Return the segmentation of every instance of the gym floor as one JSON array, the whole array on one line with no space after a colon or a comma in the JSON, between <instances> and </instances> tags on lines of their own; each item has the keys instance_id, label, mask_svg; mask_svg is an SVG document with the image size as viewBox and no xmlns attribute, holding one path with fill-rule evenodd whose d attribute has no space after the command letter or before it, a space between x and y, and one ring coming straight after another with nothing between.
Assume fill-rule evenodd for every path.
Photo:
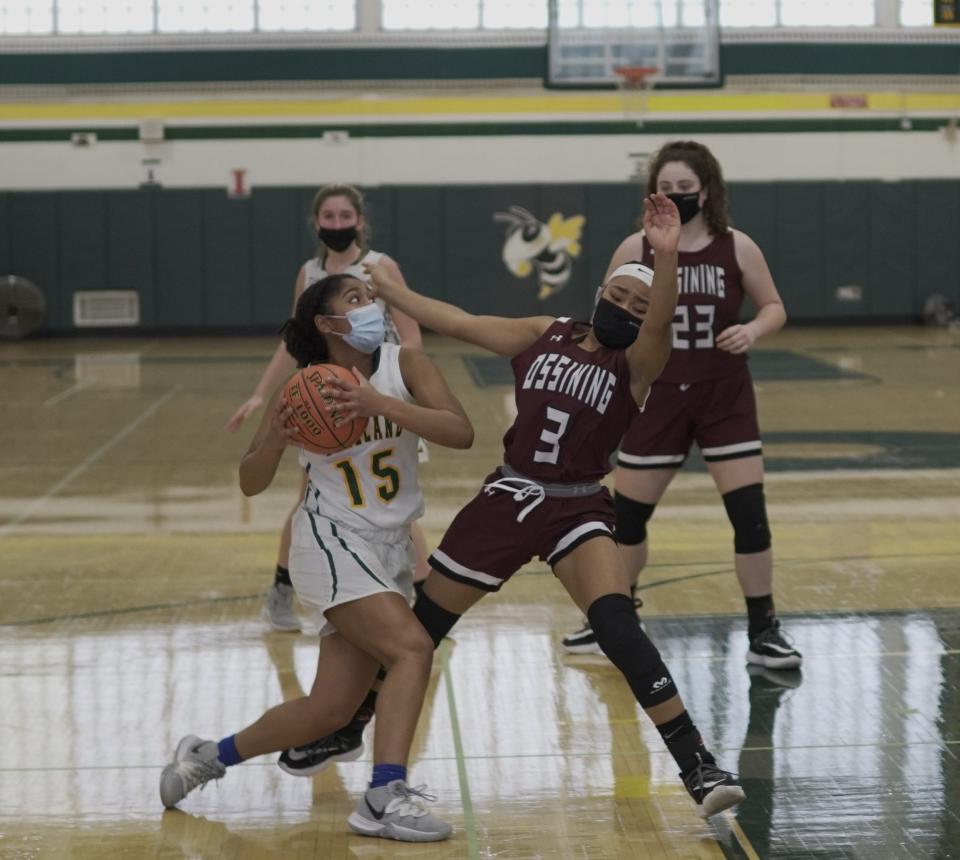
<instances>
[{"instance_id":1,"label":"gym floor","mask_svg":"<svg viewBox=\"0 0 960 860\"><path fill-rule=\"evenodd\" d=\"M558 642L581 618L547 568L535 563L469 613L439 650L415 745L411 781L427 783L440 796L435 809L457 828L451 842L416 847L353 836L345 823L369 775L369 754L310 779L289 778L267 757L248 762L165 813L157 796L160 770L183 733L219 738L311 684L316 637L268 632L257 614L274 567L279 526L295 500L298 476L292 455L267 493L245 500L237 487L236 466L255 428L228 435L222 423L248 394L275 346L274 338L54 339L0 344L0 739L0 858L709 858L949 858L960 854L960 331L907 328L788 329L752 355L768 468L767 489L776 558L776 598L785 630L806 657L802 674L746 670L744 606L732 568L732 540L719 497L695 456L670 487L650 526L652 563L642 579L643 621L666 657L690 711L723 765L740 773L749 797L739 808L708 823L698 820L659 737L605 658L565 656ZM500 438L513 415L507 363L440 337L425 342L477 425L477 444L467 453L432 448L421 475L428 507L423 522L431 546L500 456Z\"/></svg>"}]
</instances>

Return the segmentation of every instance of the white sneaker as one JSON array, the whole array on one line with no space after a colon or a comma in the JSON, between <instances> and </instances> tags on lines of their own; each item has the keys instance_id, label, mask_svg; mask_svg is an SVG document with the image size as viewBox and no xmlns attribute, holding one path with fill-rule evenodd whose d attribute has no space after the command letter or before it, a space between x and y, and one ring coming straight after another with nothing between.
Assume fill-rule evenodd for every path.
<instances>
[{"instance_id":1,"label":"white sneaker","mask_svg":"<svg viewBox=\"0 0 960 860\"><path fill-rule=\"evenodd\" d=\"M427 794L425 784L411 789L403 780L393 780L385 786L367 790L356 810L348 817L348 825L354 832L363 835L412 842L428 842L445 840L452 834L452 827L427 811L418 799L430 801L435 800L435 796Z\"/></svg>"},{"instance_id":2,"label":"white sneaker","mask_svg":"<svg viewBox=\"0 0 960 860\"><path fill-rule=\"evenodd\" d=\"M173 761L163 769L160 782L160 795L163 805L168 809L172 808L191 791L198 786L202 786L212 779L216 780L225 776L226 768L218 759L218 744L210 740L203 740L192 734L181 739L175 751Z\"/></svg>"},{"instance_id":3,"label":"white sneaker","mask_svg":"<svg viewBox=\"0 0 960 860\"><path fill-rule=\"evenodd\" d=\"M261 616L274 630L283 631L300 631L301 623L294 610L293 606L294 590L292 586L281 583L275 583L268 592L263 606L261 610Z\"/></svg>"}]
</instances>

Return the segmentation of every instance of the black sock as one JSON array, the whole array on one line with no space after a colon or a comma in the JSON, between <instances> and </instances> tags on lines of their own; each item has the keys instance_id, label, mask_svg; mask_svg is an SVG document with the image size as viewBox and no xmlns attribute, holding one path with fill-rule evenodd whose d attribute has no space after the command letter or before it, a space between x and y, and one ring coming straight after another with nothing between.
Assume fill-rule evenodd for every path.
<instances>
[{"instance_id":1,"label":"black sock","mask_svg":"<svg viewBox=\"0 0 960 860\"><path fill-rule=\"evenodd\" d=\"M749 638L752 640L758 634L772 625L776 617L772 594L762 596L745 598L748 614Z\"/></svg>"},{"instance_id":2,"label":"black sock","mask_svg":"<svg viewBox=\"0 0 960 860\"><path fill-rule=\"evenodd\" d=\"M293 587L288 568L282 566L278 564L276 567L274 585L282 584Z\"/></svg>"},{"instance_id":3,"label":"black sock","mask_svg":"<svg viewBox=\"0 0 960 860\"><path fill-rule=\"evenodd\" d=\"M413 583L414 592L417 599L423 592L423 586L425 580L421 580Z\"/></svg>"},{"instance_id":4,"label":"black sock","mask_svg":"<svg viewBox=\"0 0 960 860\"><path fill-rule=\"evenodd\" d=\"M657 728L663 738L668 750L674 758L680 769L681 774L686 774L698 765L698 754L703 761L714 763L714 759L704 746L701 737L688 712L684 710L680 715L665 723L658 725Z\"/></svg>"},{"instance_id":5,"label":"black sock","mask_svg":"<svg viewBox=\"0 0 960 860\"><path fill-rule=\"evenodd\" d=\"M370 690L358 709L350 725L357 724L362 726L369 722L374 716L378 692L374 690Z\"/></svg>"}]
</instances>

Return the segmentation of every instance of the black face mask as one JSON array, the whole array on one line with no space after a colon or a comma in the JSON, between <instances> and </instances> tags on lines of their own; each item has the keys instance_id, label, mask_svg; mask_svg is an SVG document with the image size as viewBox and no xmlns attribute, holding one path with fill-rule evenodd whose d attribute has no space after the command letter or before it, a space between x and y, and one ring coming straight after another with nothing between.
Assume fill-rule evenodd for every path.
<instances>
[{"instance_id":1,"label":"black face mask","mask_svg":"<svg viewBox=\"0 0 960 860\"><path fill-rule=\"evenodd\" d=\"M690 193L673 193L665 195L678 207L681 224L685 224L692 220L701 210L699 199L700 192L694 192Z\"/></svg>"},{"instance_id":2,"label":"black face mask","mask_svg":"<svg viewBox=\"0 0 960 860\"><path fill-rule=\"evenodd\" d=\"M318 238L329 249L336 252L341 252L347 249L355 240L357 236L357 226L351 226L337 229L327 228L322 227L318 229Z\"/></svg>"},{"instance_id":3,"label":"black face mask","mask_svg":"<svg viewBox=\"0 0 960 860\"><path fill-rule=\"evenodd\" d=\"M636 339L642 322L622 308L606 299L601 298L598 302L594 313L592 322L594 334L599 342L604 346L611 349L620 350L628 348Z\"/></svg>"}]
</instances>

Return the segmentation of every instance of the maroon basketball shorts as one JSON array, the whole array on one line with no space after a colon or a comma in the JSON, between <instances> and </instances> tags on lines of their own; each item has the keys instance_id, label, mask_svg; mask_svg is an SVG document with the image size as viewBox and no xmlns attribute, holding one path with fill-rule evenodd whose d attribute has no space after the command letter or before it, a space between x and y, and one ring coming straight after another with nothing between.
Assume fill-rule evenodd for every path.
<instances>
[{"instance_id":1,"label":"maroon basketball shorts","mask_svg":"<svg viewBox=\"0 0 960 860\"><path fill-rule=\"evenodd\" d=\"M572 498L545 497L518 523L517 517L529 503L529 499L516 501L510 491L494 490L491 494L482 489L456 516L429 560L432 567L449 578L494 593L521 567L536 557L553 566L586 540L599 536L612 537L615 520L611 496L605 487L588 496ZM496 472L486 478L485 485L502 477Z\"/></svg>"},{"instance_id":2,"label":"maroon basketball shorts","mask_svg":"<svg viewBox=\"0 0 960 860\"><path fill-rule=\"evenodd\" d=\"M696 442L705 461L714 462L758 455L762 452L752 380L748 368L744 366L733 374L720 378L685 385L657 382L653 384L643 412L633 420L621 442L617 462L619 466L636 469L665 468L679 468L686 459L692 442Z\"/></svg>"}]
</instances>

